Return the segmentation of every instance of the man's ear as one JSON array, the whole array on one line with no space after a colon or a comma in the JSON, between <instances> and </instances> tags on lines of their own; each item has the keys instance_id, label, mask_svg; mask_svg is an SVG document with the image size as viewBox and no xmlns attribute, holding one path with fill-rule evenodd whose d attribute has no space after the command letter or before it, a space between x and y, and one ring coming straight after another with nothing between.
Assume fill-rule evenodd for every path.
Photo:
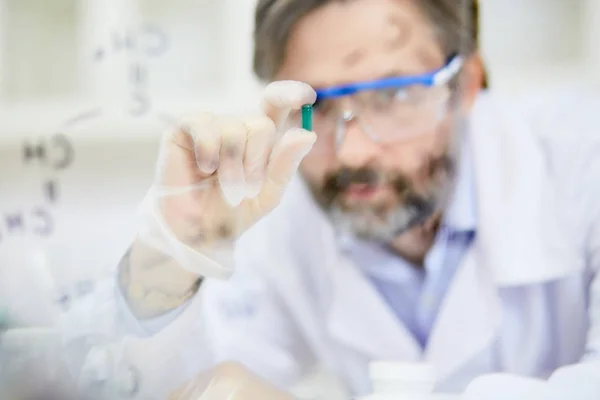
<instances>
[{"instance_id":1,"label":"man's ear","mask_svg":"<svg viewBox=\"0 0 600 400\"><path fill-rule=\"evenodd\" d=\"M487 75L479 52L476 52L466 59L466 60L462 70L460 83L462 100L461 101L463 110L469 111L473 105L479 92L483 89L487 88Z\"/></svg>"}]
</instances>

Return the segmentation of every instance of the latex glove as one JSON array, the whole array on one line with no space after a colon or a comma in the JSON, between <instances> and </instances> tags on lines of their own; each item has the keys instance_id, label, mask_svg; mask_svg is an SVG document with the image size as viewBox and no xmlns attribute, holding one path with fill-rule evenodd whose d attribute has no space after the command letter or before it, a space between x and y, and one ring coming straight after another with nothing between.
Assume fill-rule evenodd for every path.
<instances>
[{"instance_id":1,"label":"latex glove","mask_svg":"<svg viewBox=\"0 0 600 400\"><path fill-rule=\"evenodd\" d=\"M247 118L225 117L204 113L186 118L177 128L167 133L162 141L155 182L145 199L139 213L139 240L158 249L176 261L178 265L200 276L226 278L234 271L232 250L235 239L278 205L286 187L304 157L310 150L316 139L315 133L295 127L285 132L273 122L273 118L285 117L292 110L300 109L302 105L315 103L316 94L310 86L293 80L271 83L265 90L264 99L265 112L272 118L263 115Z\"/></svg>"},{"instance_id":2,"label":"latex glove","mask_svg":"<svg viewBox=\"0 0 600 400\"><path fill-rule=\"evenodd\" d=\"M258 399L265 400L293 400L292 396L278 389L267 383L250 372L240 365L235 363L224 363L217 366L207 373L201 375L170 395L169 400L254 400Z\"/></svg>"}]
</instances>

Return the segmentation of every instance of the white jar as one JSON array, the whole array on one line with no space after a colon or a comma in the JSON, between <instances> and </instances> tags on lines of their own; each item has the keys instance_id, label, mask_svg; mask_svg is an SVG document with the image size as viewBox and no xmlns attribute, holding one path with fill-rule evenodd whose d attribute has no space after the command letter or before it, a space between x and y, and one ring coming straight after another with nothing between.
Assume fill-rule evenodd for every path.
<instances>
[{"instance_id":1,"label":"white jar","mask_svg":"<svg viewBox=\"0 0 600 400\"><path fill-rule=\"evenodd\" d=\"M373 393L357 400L436 400L460 398L452 396L438 394L434 394L435 382L436 382L434 369L430 365L423 363L408 363L398 362L376 361L369 364L369 374L373 389Z\"/></svg>"}]
</instances>

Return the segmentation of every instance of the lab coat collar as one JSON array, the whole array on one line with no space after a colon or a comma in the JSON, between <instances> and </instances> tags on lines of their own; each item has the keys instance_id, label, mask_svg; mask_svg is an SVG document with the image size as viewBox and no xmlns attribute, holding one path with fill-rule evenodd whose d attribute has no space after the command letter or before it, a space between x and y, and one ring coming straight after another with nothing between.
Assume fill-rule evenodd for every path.
<instances>
[{"instance_id":1,"label":"lab coat collar","mask_svg":"<svg viewBox=\"0 0 600 400\"><path fill-rule=\"evenodd\" d=\"M422 355L421 347L412 335L386 304L381 296L370 282L345 254L340 253L335 266L331 271L332 302L328 312L328 330L333 337L350 348L356 349L371 359L402 359L408 361L418 361Z\"/></svg>"},{"instance_id":2,"label":"lab coat collar","mask_svg":"<svg viewBox=\"0 0 600 400\"><path fill-rule=\"evenodd\" d=\"M295 247L296 255L304 256L310 264L317 266L319 275L326 276L326 286L323 291L329 300L327 309L321 311L325 313L326 330L335 343L354 349L370 359L401 359L417 361L423 355L420 346L407 329L402 325L364 274L350 259L340 246L339 237L323 211L315 202L305 182L298 175L293 181L285 196L282 206L288 211L290 225L295 226L294 232L302 238L300 247Z\"/></svg>"},{"instance_id":3,"label":"lab coat collar","mask_svg":"<svg viewBox=\"0 0 600 400\"><path fill-rule=\"evenodd\" d=\"M583 268L584 262L582 254L573 244L560 219L562 211L557 203L556 189L552 184L552 178L546 164L544 149L540 136L531 130L530 121L519 118L519 114L513 109L505 109L487 94L481 94L475 104L471 115L469 132L473 146L473 161L476 185L479 257L478 263L489 268L496 286L509 286L529 284L561 278Z\"/></svg>"},{"instance_id":4,"label":"lab coat collar","mask_svg":"<svg viewBox=\"0 0 600 400\"><path fill-rule=\"evenodd\" d=\"M468 126L460 132L460 157L458 163L457 177L455 185L443 218L442 224L451 231L458 232L469 232L476 231L477 225L477 209L475 187L475 180L472 149L471 136Z\"/></svg>"}]
</instances>

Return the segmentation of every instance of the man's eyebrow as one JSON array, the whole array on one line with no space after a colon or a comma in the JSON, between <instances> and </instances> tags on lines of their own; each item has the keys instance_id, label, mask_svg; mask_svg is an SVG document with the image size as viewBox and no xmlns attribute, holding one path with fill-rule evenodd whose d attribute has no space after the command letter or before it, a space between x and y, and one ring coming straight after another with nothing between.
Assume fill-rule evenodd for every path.
<instances>
[{"instance_id":1,"label":"man's eyebrow","mask_svg":"<svg viewBox=\"0 0 600 400\"><path fill-rule=\"evenodd\" d=\"M344 82L338 83L331 85L332 84L327 85L319 84L315 82L310 83L311 87L312 87L316 90L335 88L349 86L360 83L371 82L392 78L395 78L407 76L412 76L416 74L412 73L409 73L404 70L395 69L389 71L385 73L380 74L372 78L354 81Z\"/></svg>"},{"instance_id":2,"label":"man's eyebrow","mask_svg":"<svg viewBox=\"0 0 600 400\"><path fill-rule=\"evenodd\" d=\"M379 80L391 78L402 77L408 76L412 76L417 75L413 73L409 73L405 70L397 69L395 69L391 71L383 74L378 78L372 79L375 80Z\"/></svg>"}]
</instances>

